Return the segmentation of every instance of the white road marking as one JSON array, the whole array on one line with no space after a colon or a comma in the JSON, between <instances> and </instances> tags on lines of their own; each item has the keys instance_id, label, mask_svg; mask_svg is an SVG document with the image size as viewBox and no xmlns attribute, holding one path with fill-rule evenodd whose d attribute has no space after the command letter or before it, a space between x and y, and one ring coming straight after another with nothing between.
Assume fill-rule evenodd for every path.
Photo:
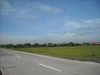
<instances>
[{"instance_id":1,"label":"white road marking","mask_svg":"<svg viewBox=\"0 0 100 75\"><path fill-rule=\"evenodd\" d=\"M40 65L47 68L53 69L53 70L61 72L62 70L51 67L40 63L38 64Z\"/></svg>"},{"instance_id":2,"label":"white road marking","mask_svg":"<svg viewBox=\"0 0 100 75\"><path fill-rule=\"evenodd\" d=\"M22 56L16 55L16 57L20 58Z\"/></svg>"}]
</instances>

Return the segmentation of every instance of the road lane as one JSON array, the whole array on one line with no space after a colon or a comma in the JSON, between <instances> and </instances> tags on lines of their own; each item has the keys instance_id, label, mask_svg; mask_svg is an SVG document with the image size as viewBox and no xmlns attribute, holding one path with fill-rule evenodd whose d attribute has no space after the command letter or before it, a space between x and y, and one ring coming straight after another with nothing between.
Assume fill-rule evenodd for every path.
<instances>
[{"instance_id":1,"label":"road lane","mask_svg":"<svg viewBox=\"0 0 100 75\"><path fill-rule=\"evenodd\" d=\"M17 54L16 57L20 58L19 54L18 56Z\"/></svg>"},{"instance_id":2,"label":"road lane","mask_svg":"<svg viewBox=\"0 0 100 75\"><path fill-rule=\"evenodd\" d=\"M47 68L53 69L53 70L61 72L62 70L51 67L40 63L38 64L40 65Z\"/></svg>"},{"instance_id":3,"label":"road lane","mask_svg":"<svg viewBox=\"0 0 100 75\"><path fill-rule=\"evenodd\" d=\"M4 75L100 75L100 64L91 62L86 62L71 60L67 60L59 58L52 57L40 55L27 53L23 52L13 51L5 49L2 49L1 47L0 52L0 63L1 67L4 72ZM50 69L51 68L53 69ZM57 70L59 71L56 71Z\"/></svg>"}]
</instances>

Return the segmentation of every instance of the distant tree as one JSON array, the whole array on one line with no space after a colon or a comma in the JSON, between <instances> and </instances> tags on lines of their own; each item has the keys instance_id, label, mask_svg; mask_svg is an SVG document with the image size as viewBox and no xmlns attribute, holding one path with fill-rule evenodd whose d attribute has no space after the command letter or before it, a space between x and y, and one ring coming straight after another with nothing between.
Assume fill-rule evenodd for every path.
<instances>
[{"instance_id":1,"label":"distant tree","mask_svg":"<svg viewBox=\"0 0 100 75\"><path fill-rule=\"evenodd\" d=\"M83 42L82 45L84 45L88 46L90 44L87 42Z\"/></svg>"},{"instance_id":2,"label":"distant tree","mask_svg":"<svg viewBox=\"0 0 100 75\"><path fill-rule=\"evenodd\" d=\"M5 47L5 45L3 44L1 44L0 47Z\"/></svg>"},{"instance_id":3,"label":"distant tree","mask_svg":"<svg viewBox=\"0 0 100 75\"><path fill-rule=\"evenodd\" d=\"M70 46L74 46L74 44L75 43L71 42L67 44Z\"/></svg>"},{"instance_id":4,"label":"distant tree","mask_svg":"<svg viewBox=\"0 0 100 75\"><path fill-rule=\"evenodd\" d=\"M31 46L33 47L39 47L39 45L40 44L36 43Z\"/></svg>"},{"instance_id":5,"label":"distant tree","mask_svg":"<svg viewBox=\"0 0 100 75\"><path fill-rule=\"evenodd\" d=\"M12 44L6 44L5 47L8 48L13 48L15 46Z\"/></svg>"},{"instance_id":6,"label":"distant tree","mask_svg":"<svg viewBox=\"0 0 100 75\"><path fill-rule=\"evenodd\" d=\"M45 42L43 45L42 43L42 47L47 47L47 44Z\"/></svg>"},{"instance_id":7,"label":"distant tree","mask_svg":"<svg viewBox=\"0 0 100 75\"><path fill-rule=\"evenodd\" d=\"M19 44L15 45L15 48L23 48L25 46L22 44Z\"/></svg>"},{"instance_id":8,"label":"distant tree","mask_svg":"<svg viewBox=\"0 0 100 75\"><path fill-rule=\"evenodd\" d=\"M54 44L52 43L48 43L47 46L50 47L54 47Z\"/></svg>"},{"instance_id":9,"label":"distant tree","mask_svg":"<svg viewBox=\"0 0 100 75\"><path fill-rule=\"evenodd\" d=\"M25 43L24 46L25 47L31 47L33 46L29 43Z\"/></svg>"},{"instance_id":10,"label":"distant tree","mask_svg":"<svg viewBox=\"0 0 100 75\"><path fill-rule=\"evenodd\" d=\"M74 43L74 46L80 46L82 45L78 43Z\"/></svg>"},{"instance_id":11,"label":"distant tree","mask_svg":"<svg viewBox=\"0 0 100 75\"><path fill-rule=\"evenodd\" d=\"M55 43L54 42L53 47L57 47L57 44Z\"/></svg>"},{"instance_id":12,"label":"distant tree","mask_svg":"<svg viewBox=\"0 0 100 75\"><path fill-rule=\"evenodd\" d=\"M64 47L68 45L66 43L63 43L62 42L61 47Z\"/></svg>"}]
</instances>

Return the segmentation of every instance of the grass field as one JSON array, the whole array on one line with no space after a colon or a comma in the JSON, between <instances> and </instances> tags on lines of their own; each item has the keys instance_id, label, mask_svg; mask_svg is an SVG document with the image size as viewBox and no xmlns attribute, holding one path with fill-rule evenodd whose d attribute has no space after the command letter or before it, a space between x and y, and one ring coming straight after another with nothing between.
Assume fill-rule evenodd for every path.
<instances>
[{"instance_id":1,"label":"grass field","mask_svg":"<svg viewBox=\"0 0 100 75\"><path fill-rule=\"evenodd\" d=\"M13 50L15 50L24 51L32 53L40 54L52 56L64 58L69 59L85 60L89 61L93 61L100 62L100 46L79 46L73 47L69 46L71 47L47 47L33 48L18 48Z\"/></svg>"}]
</instances>

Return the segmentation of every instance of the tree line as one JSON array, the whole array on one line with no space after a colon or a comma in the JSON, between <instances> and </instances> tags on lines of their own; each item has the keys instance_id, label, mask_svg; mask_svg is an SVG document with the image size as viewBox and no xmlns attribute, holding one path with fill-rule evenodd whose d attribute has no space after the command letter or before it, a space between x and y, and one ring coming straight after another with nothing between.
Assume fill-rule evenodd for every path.
<instances>
[{"instance_id":1,"label":"tree line","mask_svg":"<svg viewBox=\"0 0 100 75\"><path fill-rule=\"evenodd\" d=\"M68 43L58 43L60 44L54 43L44 43L42 44L38 43L30 44L32 43L19 44L13 45L15 44L4 44L0 45L0 47L11 48L22 48L35 47L59 47L72 46L80 46L80 44L79 43L75 43L72 42Z\"/></svg>"},{"instance_id":2,"label":"tree line","mask_svg":"<svg viewBox=\"0 0 100 75\"><path fill-rule=\"evenodd\" d=\"M44 43L42 44L38 43L30 44L32 43L19 44L13 45L15 44L4 44L0 45L0 47L9 48L24 48L37 47L60 47L73 46L81 46L86 45L87 46L92 44L90 44L85 42L83 43L76 43L71 42L67 43L58 43L60 44L54 43Z\"/></svg>"}]
</instances>

